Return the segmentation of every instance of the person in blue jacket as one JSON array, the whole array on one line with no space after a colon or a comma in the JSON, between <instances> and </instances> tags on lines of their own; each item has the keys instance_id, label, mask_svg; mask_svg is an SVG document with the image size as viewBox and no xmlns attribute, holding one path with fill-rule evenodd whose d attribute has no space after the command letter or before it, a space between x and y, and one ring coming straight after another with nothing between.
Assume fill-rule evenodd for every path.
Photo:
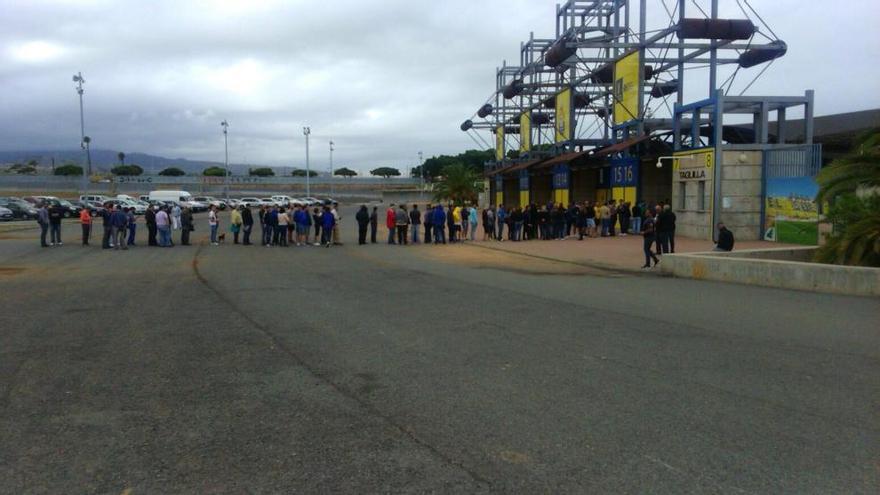
<instances>
[{"instance_id":1,"label":"person in blue jacket","mask_svg":"<svg viewBox=\"0 0 880 495\"><path fill-rule=\"evenodd\" d=\"M432 216L432 223L434 231L434 244L444 244L446 243L444 230L446 222L446 215L441 204L438 204L434 209Z\"/></svg>"},{"instance_id":2,"label":"person in blue jacket","mask_svg":"<svg viewBox=\"0 0 880 495\"><path fill-rule=\"evenodd\" d=\"M496 238L500 241L504 241L503 235L503 231L507 217L507 212L504 205L499 205L496 213L498 230Z\"/></svg>"},{"instance_id":3,"label":"person in blue jacket","mask_svg":"<svg viewBox=\"0 0 880 495\"><path fill-rule=\"evenodd\" d=\"M324 206L323 213L321 217L322 221L322 237L321 242L325 247L329 248L332 242L332 233L335 222L335 217L330 210L330 206Z\"/></svg>"}]
</instances>

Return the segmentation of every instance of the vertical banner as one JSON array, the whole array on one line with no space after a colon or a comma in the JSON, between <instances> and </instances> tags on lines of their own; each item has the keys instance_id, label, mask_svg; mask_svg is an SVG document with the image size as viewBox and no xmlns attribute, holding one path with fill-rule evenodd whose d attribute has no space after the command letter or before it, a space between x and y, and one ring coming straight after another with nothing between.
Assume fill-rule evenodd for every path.
<instances>
[{"instance_id":1,"label":"vertical banner","mask_svg":"<svg viewBox=\"0 0 880 495\"><path fill-rule=\"evenodd\" d=\"M503 178L501 174L495 174L495 205L499 206L503 204Z\"/></svg>"},{"instance_id":2,"label":"vertical banner","mask_svg":"<svg viewBox=\"0 0 880 495\"><path fill-rule=\"evenodd\" d=\"M569 202L570 172L570 167L566 164L562 164L553 167L552 185L553 189L553 198L555 203L563 204L567 206Z\"/></svg>"},{"instance_id":3,"label":"vertical banner","mask_svg":"<svg viewBox=\"0 0 880 495\"><path fill-rule=\"evenodd\" d=\"M611 160L611 171L610 185L612 189L612 195L613 199L623 199L634 204L638 196L637 191L639 180L639 159L632 157L626 157Z\"/></svg>"},{"instance_id":4,"label":"vertical banner","mask_svg":"<svg viewBox=\"0 0 880 495\"><path fill-rule=\"evenodd\" d=\"M530 200L529 196L530 188L530 179L528 170L520 170L519 172L520 206L523 207L529 204Z\"/></svg>"},{"instance_id":5,"label":"vertical banner","mask_svg":"<svg viewBox=\"0 0 880 495\"><path fill-rule=\"evenodd\" d=\"M636 51L616 61L614 68L614 83L613 92L614 100L613 117L615 125L639 118L639 90L641 85L639 78L640 52Z\"/></svg>"},{"instance_id":6,"label":"vertical banner","mask_svg":"<svg viewBox=\"0 0 880 495\"><path fill-rule=\"evenodd\" d=\"M496 149L495 151L496 161L503 161L505 157L505 143L504 126L502 125L495 128L496 140Z\"/></svg>"},{"instance_id":7,"label":"vertical banner","mask_svg":"<svg viewBox=\"0 0 880 495\"><path fill-rule=\"evenodd\" d=\"M520 144L521 142L520 151L523 152L529 152L531 148L531 123L530 112L524 112L520 117Z\"/></svg>"},{"instance_id":8,"label":"vertical banner","mask_svg":"<svg viewBox=\"0 0 880 495\"><path fill-rule=\"evenodd\" d=\"M573 129L571 128L572 120L572 89L568 88L558 93L555 98L555 119L556 123L555 142L560 143L570 141L573 135Z\"/></svg>"}]
</instances>

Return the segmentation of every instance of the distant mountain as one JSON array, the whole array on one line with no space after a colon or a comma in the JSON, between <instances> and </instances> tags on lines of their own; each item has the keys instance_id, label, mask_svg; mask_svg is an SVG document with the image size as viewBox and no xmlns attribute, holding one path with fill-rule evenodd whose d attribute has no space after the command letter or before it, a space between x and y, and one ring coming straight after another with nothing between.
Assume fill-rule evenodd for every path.
<instances>
[{"instance_id":1,"label":"distant mountain","mask_svg":"<svg viewBox=\"0 0 880 495\"><path fill-rule=\"evenodd\" d=\"M66 163L85 164L86 160L82 150L55 150L51 151L41 150L27 150L23 151L0 151L0 167L4 167L17 163L26 164L32 160L36 160L40 170L51 168L54 159L55 166L60 166ZM205 168L213 166L223 166L222 162L199 161L180 158L173 159L142 153L126 153L125 164L135 164L141 166L147 174L156 174L167 167L176 167L182 169L188 174L201 174ZM91 155L93 169L97 172L108 172L113 167L119 164L117 151L93 149ZM249 169L261 166L256 164L230 164L230 170L232 174L247 174ZM277 175L281 173L288 174L292 167L273 167Z\"/></svg>"}]
</instances>

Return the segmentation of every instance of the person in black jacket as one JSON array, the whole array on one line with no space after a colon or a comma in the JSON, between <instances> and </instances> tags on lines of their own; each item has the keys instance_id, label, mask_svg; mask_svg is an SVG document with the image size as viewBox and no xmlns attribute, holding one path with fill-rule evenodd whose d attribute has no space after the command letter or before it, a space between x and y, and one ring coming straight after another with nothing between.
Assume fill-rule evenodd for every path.
<instances>
[{"instance_id":1,"label":"person in black jacket","mask_svg":"<svg viewBox=\"0 0 880 495\"><path fill-rule=\"evenodd\" d=\"M241 211L243 230L243 245L253 245L250 241L250 236L253 228L254 220L250 208L243 206L240 207Z\"/></svg>"},{"instance_id":2,"label":"person in black jacket","mask_svg":"<svg viewBox=\"0 0 880 495\"><path fill-rule=\"evenodd\" d=\"M49 209L50 235L52 245L62 246L61 235L61 221L64 214L64 210L60 203L54 203Z\"/></svg>"},{"instance_id":3,"label":"person in black jacket","mask_svg":"<svg viewBox=\"0 0 880 495\"><path fill-rule=\"evenodd\" d=\"M371 243L375 245L376 241L378 224L378 210L376 206L374 206L370 215L369 219L370 225L370 229Z\"/></svg>"},{"instance_id":4,"label":"person in black jacket","mask_svg":"<svg viewBox=\"0 0 880 495\"><path fill-rule=\"evenodd\" d=\"M735 242L733 233L729 230L726 227L721 221L717 225L719 230L718 237L718 241L713 251L722 251L729 252L733 250L734 244Z\"/></svg>"},{"instance_id":5,"label":"person in black jacket","mask_svg":"<svg viewBox=\"0 0 880 495\"><path fill-rule=\"evenodd\" d=\"M190 245L190 234L194 229L192 212L191 208L187 206L182 209L180 218L181 226L181 245L187 246Z\"/></svg>"},{"instance_id":6,"label":"person in black jacket","mask_svg":"<svg viewBox=\"0 0 880 495\"><path fill-rule=\"evenodd\" d=\"M102 220L103 232L102 245L102 249L109 249L113 247L111 243L112 227L111 219L112 213L112 205L109 203L105 203L103 209L100 213ZM153 232L151 239L155 244L155 220L153 216L152 232ZM152 211L148 209L147 214L148 214ZM150 225L148 218L148 226Z\"/></svg>"},{"instance_id":7,"label":"person in black jacket","mask_svg":"<svg viewBox=\"0 0 880 495\"><path fill-rule=\"evenodd\" d=\"M356 221L358 225L358 244L362 245L366 244L366 237L368 225L370 224L371 218L366 206L362 205L358 211L355 216Z\"/></svg>"},{"instance_id":8,"label":"person in black jacket","mask_svg":"<svg viewBox=\"0 0 880 495\"><path fill-rule=\"evenodd\" d=\"M423 216L424 234L423 243L430 244L432 240L433 224L433 211L432 206L429 202L426 206L425 213Z\"/></svg>"},{"instance_id":9,"label":"person in black jacket","mask_svg":"<svg viewBox=\"0 0 880 495\"><path fill-rule=\"evenodd\" d=\"M413 244L417 244L419 241L419 234L421 223L422 223L421 218L422 216L417 204L413 204L413 208L409 213L411 228L411 240Z\"/></svg>"},{"instance_id":10,"label":"person in black jacket","mask_svg":"<svg viewBox=\"0 0 880 495\"><path fill-rule=\"evenodd\" d=\"M148 230L148 246L159 246L156 238L157 234L157 227L155 217L155 207L151 207L146 210L145 215L145 220ZM105 225L105 230L108 231L104 234L109 236L109 232L106 222ZM105 205L105 209L109 206Z\"/></svg>"},{"instance_id":11,"label":"person in black jacket","mask_svg":"<svg viewBox=\"0 0 880 495\"><path fill-rule=\"evenodd\" d=\"M674 237L676 216L671 210L671 206L666 204L658 215L657 224L657 239L663 254L674 253Z\"/></svg>"},{"instance_id":12,"label":"person in black jacket","mask_svg":"<svg viewBox=\"0 0 880 495\"><path fill-rule=\"evenodd\" d=\"M642 269L651 269L651 260L653 260L655 267L659 262L658 257L651 251L651 247L654 243L656 239L655 225L655 221L649 209L645 215L643 222L642 234L644 239L643 242L643 248L645 256L645 263L642 267Z\"/></svg>"}]
</instances>

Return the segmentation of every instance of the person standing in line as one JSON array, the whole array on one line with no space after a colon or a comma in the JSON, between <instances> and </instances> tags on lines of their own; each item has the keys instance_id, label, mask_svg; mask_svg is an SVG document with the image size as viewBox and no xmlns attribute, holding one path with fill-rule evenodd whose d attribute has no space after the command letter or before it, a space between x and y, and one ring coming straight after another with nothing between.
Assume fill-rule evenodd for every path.
<instances>
[{"instance_id":1,"label":"person standing in line","mask_svg":"<svg viewBox=\"0 0 880 495\"><path fill-rule=\"evenodd\" d=\"M431 244L433 237L433 210L432 206L429 202L425 208L425 212L423 216L424 233L423 242L425 244Z\"/></svg>"},{"instance_id":2,"label":"person standing in line","mask_svg":"<svg viewBox=\"0 0 880 495\"><path fill-rule=\"evenodd\" d=\"M335 221L335 217L330 210L330 206L324 206L324 208L321 216L322 226L322 244L328 249L332 243L332 232Z\"/></svg>"},{"instance_id":3,"label":"person standing in line","mask_svg":"<svg viewBox=\"0 0 880 495\"><path fill-rule=\"evenodd\" d=\"M296 223L294 219L295 213L298 207L289 203L287 209L286 216L287 214L287 231L286 233L287 245L295 245L296 241Z\"/></svg>"},{"instance_id":4,"label":"person standing in line","mask_svg":"<svg viewBox=\"0 0 880 495\"><path fill-rule=\"evenodd\" d=\"M281 207L277 212L277 220L278 224L276 228L275 238L274 243L279 246L286 247L288 245L287 241L289 229L288 230L289 218L286 212L285 208Z\"/></svg>"},{"instance_id":5,"label":"person standing in line","mask_svg":"<svg viewBox=\"0 0 880 495\"><path fill-rule=\"evenodd\" d=\"M434 231L434 244L446 244L445 234L444 230L446 221L446 215L441 204L437 204L433 210L432 215L432 224Z\"/></svg>"},{"instance_id":6,"label":"person standing in line","mask_svg":"<svg viewBox=\"0 0 880 495\"><path fill-rule=\"evenodd\" d=\"M609 235L610 223L611 219L610 212L607 202L602 204L599 210L601 225L601 237L608 237Z\"/></svg>"},{"instance_id":7,"label":"person standing in line","mask_svg":"<svg viewBox=\"0 0 880 495\"><path fill-rule=\"evenodd\" d=\"M339 211L339 203L334 201L331 208L331 213L334 217L334 222L332 234L332 240L333 244L339 246L344 245L341 241L340 234L340 229L341 225L342 215L341 211Z\"/></svg>"},{"instance_id":8,"label":"person standing in line","mask_svg":"<svg viewBox=\"0 0 880 495\"><path fill-rule=\"evenodd\" d=\"M208 214L208 221L210 232L210 240L211 244L215 246L219 245L217 235L219 228L219 220L217 212L217 208L215 205L211 205ZM158 222L158 214L157 216L157 224Z\"/></svg>"},{"instance_id":9,"label":"person standing in line","mask_svg":"<svg viewBox=\"0 0 880 495\"><path fill-rule=\"evenodd\" d=\"M513 209L510 217L511 219L511 224L513 228L511 230L511 241L519 242L522 238L522 232L524 221L523 219L524 217L522 210L518 207Z\"/></svg>"},{"instance_id":10,"label":"person standing in line","mask_svg":"<svg viewBox=\"0 0 880 495\"><path fill-rule=\"evenodd\" d=\"M322 223L322 218L323 214L321 208L315 207L313 211L312 218L314 226L314 246L320 246Z\"/></svg>"},{"instance_id":11,"label":"person standing in line","mask_svg":"<svg viewBox=\"0 0 880 495\"><path fill-rule=\"evenodd\" d=\"M408 212L406 210L405 205L401 204L395 214L395 224L397 231L398 244L402 246L408 244L408 227L410 220Z\"/></svg>"},{"instance_id":12,"label":"person standing in line","mask_svg":"<svg viewBox=\"0 0 880 495\"><path fill-rule=\"evenodd\" d=\"M156 225L159 237L159 247L171 247L171 223L170 216L168 213L169 207L162 207L156 214Z\"/></svg>"},{"instance_id":13,"label":"person standing in line","mask_svg":"<svg viewBox=\"0 0 880 495\"><path fill-rule=\"evenodd\" d=\"M157 246L158 244L156 238L157 234L157 230L155 218L158 207L157 205L153 205L146 210L145 215L145 222L147 226L148 232L148 246ZM109 233L106 234L109 236Z\"/></svg>"},{"instance_id":14,"label":"person standing in line","mask_svg":"<svg viewBox=\"0 0 880 495\"><path fill-rule=\"evenodd\" d=\"M45 202L42 202L40 205L37 216L37 222L40 227L41 231L40 239L41 243L41 247L48 247L49 245L46 240L47 235L49 227L49 214L47 206Z\"/></svg>"},{"instance_id":15,"label":"person standing in line","mask_svg":"<svg viewBox=\"0 0 880 495\"><path fill-rule=\"evenodd\" d=\"M629 203L622 200L621 199L618 208L618 214L620 222L620 228L621 236L626 236L629 230L630 226L631 211L630 208Z\"/></svg>"},{"instance_id":16,"label":"person standing in line","mask_svg":"<svg viewBox=\"0 0 880 495\"><path fill-rule=\"evenodd\" d=\"M662 233L665 227L663 225L663 219L662 215L663 209L662 204L658 204L650 211L654 220L654 225L655 235L654 235L656 246L655 253L662 256L663 252L663 239Z\"/></svg>"},{"instance_id":17,"label":"person standing in line","mask_svg":"<svg viewBox=\"0 0 880 495\"><path fill-rule=\"evenodd\" d=\"M609 213L610 217L609 226L609 234L612 238L616 236L616 227L618 220L618 214L617 210L616 205L613 199L609 201Z\"/></svg>"},{"instance_id":18,"label":"person standing in line","mask_svg":"<svg viewBox=\"0 0 880 495\"><path fill-rule=\"evenodd\" d=\"M194 229L192 211L189 207L185 207L181 214L181 245L188 246L190 245L190 234Z\"/></svg>"},{"instance_id":19,"label":"person standing in line","mask_svg":"<svg viewBox=\"0 0 880 495\"><path fill-rule=\"evenodd\" d=\"M377 240L378 214L378 207L374 206L370 215L369 221L370 223L370 229L371 243L376 245Z\"/></svg>"},{"instance_id":20,"label":"person standing in line","mask_svg":"<svg viewBox=\"0 0 880 495\"><path fill-rule=\"evenodd\" d=\"M242 214L238 209L232 208L230 214L230 229L233 235L233 240L234 244L239 244L239 235L242 227L243 221Z\"/></svg>"},{"instance_id":21,"label":"person standing in line","mask_svg":"<svg viewBox=\"0 0 880 495\"><path fill-rule=\"evenodd\" d=\"M267 246L278 245L278 229L279 215L277 206L269 206L267 209Z\"/></svg>"},{"instance_id":22,"label":"person standing in line","mask_svg":"<svg viewBox=\"0 0 880 495\"><path fill-rule=\"evenodd\" d=\"M134 208L129 208L127 214L127 226L128 238L126 242L127 246L135 246L136 227L136 223L137 219L134 212Z\"/></svg>"},{"instance_id":23,"label":"person standing in line","mask_svg":"<svg viewBox=\"0 0 880 495\"><path fill-rule=\"evenodd\" d=\"M56 246L62 246L61 235L61 221L63 217L63 207L58 203L51 205L48 211L49 215L51 245Z\"/></svg>"},{"instance_id":24,"label":"person standing in line","mask_svg":"<svg viewBox=\"0 0 880 495\"><path fill-rule=\"evenodd\" d=\"M458 208L460 217L460 240L464 241L468 240L469 224L469 215L467 206L462 206Z\"/></svg>"},{"instance_id":25,"label":"person standing in line","mask_svg":"<svg viewBox=\"0 0 880 495\"><path fill-rule=\"evenodd\" d=\"M476 233L478 226L478 215L477 210L475 206L470 206L468 209L468 213L470 229L470 240L475 242L476 238Z\"/></svg>"},{"instance_id":26,"label":"person standing in line","mask_svg":"<svg viewBox=\"0 0 880 495\"><path fill-rule=\"evenodd\" d=\"M595 237L596 232L595 209L593 203L587 200L584 204L585 224L585 228L587 237Z\"/></svg>"},{"instance_id":27,"label":"person standing in line","mask_svg":"<svg viewBox=\"0 0 880 495\"><path fill-rule=\"evenodd\" d=\"M585 204L576 205L575 224L578 236L578 240L582 241L585 235L586 231L586 222L587 224L586 209L587 205Z\"/></svg>"},{"instance_id":28,"label":"person standing in line","mask_svg":"<svg viewBox=\"0 0 880 495\"><path fill-rule=\"evenodd\" d=\"M300 205L296 210L294 214L294 221L296 232L296 246L308 245L308 237L310 229L309 221L310 217L307 207L304 205Z\"/></svg>"},{"instance_id":29,"label":"person standing in line","mask_svg":"<svg viewBox=\"0 0 880 495\"><path fill-rule=\"evenodd\" d=\"M491 206L482 210L482 221L484 232L483 241L485 242L491 239L494 239L494 213L492 210Z\"/></svg>"},{"instance_id":30,"label":"person standing in line","mask_svg":"<svg viewBox=\"0 0 880 495\"><path fill-rule=\"evenodd\" d=\"M80 219L82 234L82 246L89 246L89 241L92 221L90 212L88 208L84 208L80 210L79 220Z\"/></svg>"},{"instance_id":31,"label":"person standing in line","mask_svg":"<svg viewBox=\"0 0 880 495\"><path fill-rule=\"evenodd\" d=\"M117 250L122 249L127 250L126 228L128 223L127 209L118 206L114 206L111 216L111 225L113 241L115 245L113 249Z\"/></svg>"},{"instance_id":32,"label":"person standing in line","mask_svg":"<svg viewBox=\"0 0 880 495\"><path fill-rule=\"evenodd\" d=\"M651 262L652 258L655 266L660 262L659 258L651 250L651 246L656 242L656 235L655 230L656 228L655 221L650 211L647 211L642 225L643 244L643 248L645 256L645 264L640 268L647 269L651 268Z\"/></svg>"},{"instance_id":33,"label":"person standing in line","mask_svg":"<svg viewBox=\"0 0 880 495\"><path fill-rule=\"evenodd\" d=\"M112 240L112 226L111 222L112 208L112 204L108 203L105 203L103 208L100 213L102 220L102 227L103 231L102 242L102 249L109 249L113 247Z\"/></svg>"},{"instance_id":34,"label":"person standing in line","mask_svg":"<svg viewBox=\"0 0 880 495\"><path fill-rule=\"evenodd\" d=\"M499 242L504 240L503 234L504 226L507 220L507 213L504 205L499 205L497 212L497 235L496 237Z\"/></svg>"},{"instance_id":35,"label":"person standing in line","mask_svg":"<svg viewBox=\"0 0 880 495\"><path fill-rule=\"evenodd\" d=\"M641 223L643 211L642 208L637 201L636 204L632 206L631 213L631 233L636 235L640 233L641 229Z\"/></svg>"},{"instance_id":36,"label":"person standing in line","mask_svg":"<svg viewBox=\"0 0 880 495\"><path fill-rule=\"evenodd\" d=\"M176 203L172 206L171 213L172 230L180 230L180 224L181 208L179 204ZM172 243L173 245L173 238Z\"/></svg>"},{"instance_id":37,"label":"person standing in line","mask_svg":"<svg viewBox=\"0 0 880 495\"><path fill-rule=\"evenodd\" d=\"M388 235L388 245L395 244L396 221L395 214L395 204L391 203L386 211L386 226L389 232Z\"/></svg>"},{"instance_id":38,"label":"person standing in line","mask_svg":"<svg viewBox=\"0 0 880 495\"><path fill-rule=\"evenodd\" d=\"M412 210L409 213L410 224L412 230L411 235L413 244L419 244L419 235L421 227L421 213L418 208L418 204L413 204Z\"/></svg>"},{"instance_id":39,"label":"person standing in line","mask_svg":"<svg viewBox=\"0 0 880 495\"><path fill-rule=\"evenodd\" d=\"M447 215L446 213L448 236L448 240L450 244L454 243L458 241L458 231L460 219L455 217L456 208L451 204L447 208Z\"/></svg>"},{"instance_id":40,"label":"person standing in line","mask_svg":"<svg viewBox=\"0 0 880 495\"><path fill-rule=\"evenodd\" d=\"M239 206L242 221L243 239L243 245L251 245L250 238L251 233L253 228L254 220L250 209L244 205Z\"/></svg>"},{"instance_id":41,"label":"person standing in line","mask_svg":"<svg viewBox=\"0 0 880 495\"><path fill-rule=\"evenodd\" d=\"M361 206L356 214L355 219L358 225L358 245L365 245L366 243L367 230L370 224L370 215L365 204Z\"/></svg>"}]
</instances>

